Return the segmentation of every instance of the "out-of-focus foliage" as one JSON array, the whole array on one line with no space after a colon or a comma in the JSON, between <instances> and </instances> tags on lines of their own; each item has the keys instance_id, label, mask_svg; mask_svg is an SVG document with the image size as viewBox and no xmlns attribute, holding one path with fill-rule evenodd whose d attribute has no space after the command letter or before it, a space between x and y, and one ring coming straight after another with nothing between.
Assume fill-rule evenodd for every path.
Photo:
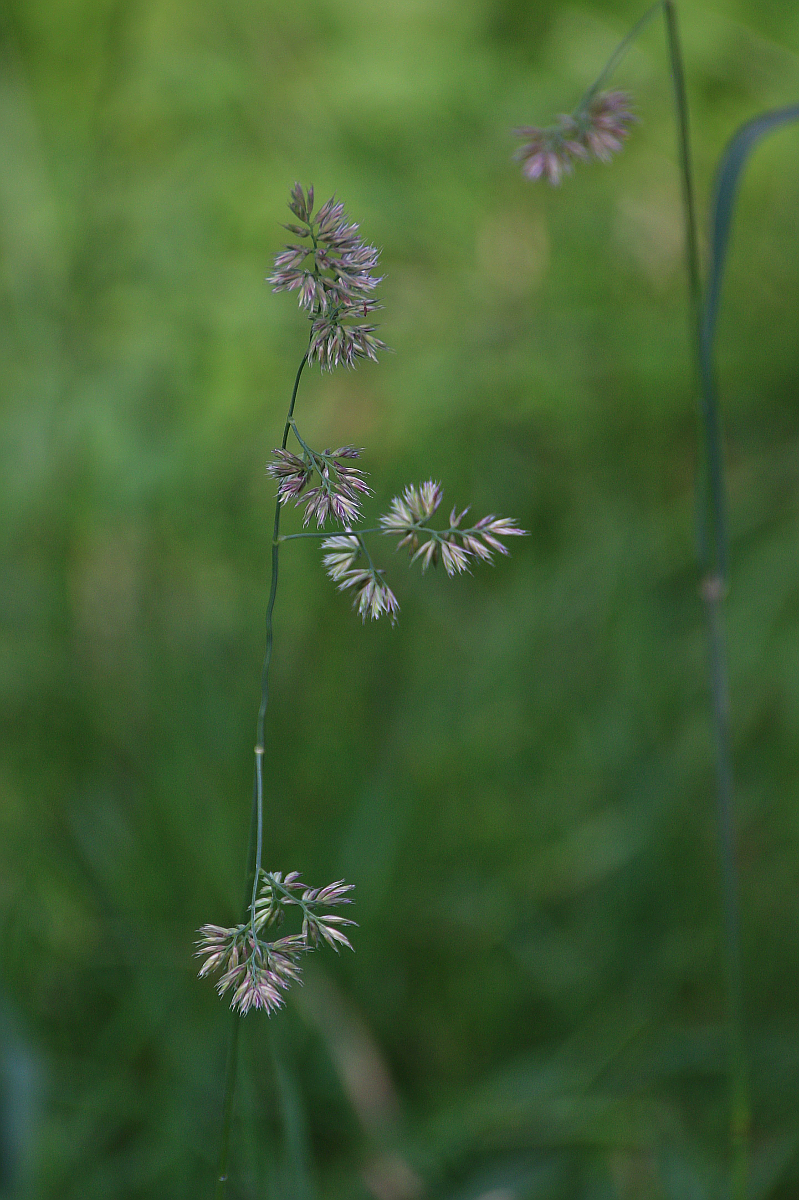
<instances>
[{"instance_id":1,"label":"out-of-focus foliage","mask_svg":"<svg viewBox=\"0 0 799 1200\"><path fill-rule=\"evenodd\" d=\"M198 925L239 920L274 486L264 475L308 333L293 300L264 286L295 179L341 197L383 254L383 335L395 354L304 383L297 414L317 445L363 444L378 513L406 482L440 477L449 502L510 515L533 533L494 568L453 580L387 562L403 612L397 628L363 627L321 572L317 548L299 541L284 552L268 739L267 868L356 884L356 955L309 964L307 985L275 1019L246 1019L231 1196L494 1200L716 1197L725 1153L724 994L704 647L693 546L694 413L687 345L678 189L662 27L653 24L613 80L634 93L641 122L613 167L583 167L558 190L526 185L511 160L511 127L570 109L641 10L621 0L571 5L494 0L315 0L301 7L270 0L7 0L0 17L0 369L2 373L2 766L0 770L0 1193L53 1200L205 1196L215 1155L228 1017L191 956ZM788 129L759 148L744 184L727 279L719 344L733 537L729 635L754 1123L753 1198L788 1200L799 1191L799 904L798 252L799 134ZM681 7L701 199L727 136L753 113L799 96L799 19L790 4L686 0Z\"/></svg>"}]
</instances>

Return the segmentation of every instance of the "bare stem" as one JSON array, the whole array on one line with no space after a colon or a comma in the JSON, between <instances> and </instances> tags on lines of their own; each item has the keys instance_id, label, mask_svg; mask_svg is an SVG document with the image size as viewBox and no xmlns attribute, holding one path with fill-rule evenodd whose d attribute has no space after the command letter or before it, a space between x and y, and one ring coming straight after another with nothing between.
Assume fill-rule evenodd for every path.
<instances>
[{"instance_id":1,"label":"bare stem","mask_svg":"<svg viewBox=\"0 0 799 1200\"><path fill-rule=\"evenodd\" d=\"M240 1014L236 1012L232 1014L232 1024L227 1059L220 1148L217 1165L215 1189L215 1200L222 1200L226 1190L231 1134L233 1106L237 1068L237 1060L238 1044L241 1020Z\"/></svg>"},{"instance_id":2,"label":"bare stem","mask_svg":"<svg viewBox=\"0 0 799 1200\"><path fill-rule=\"evenodd\" d=\"M266 614L266 645L261 678L261 699L258 713L255 752L255 772L250 842L247 855L245 891L249 899L248 910L253 921L261 868L263 837L263 769L265 716L268 702L268 686L273 644L273 612L276 598L278 581L281 506L277 500L275 508L271 563L271 582ZM222 1200L226 1192L234 1097L236 1084L238 1045L241 1016L237 1011L233 1016L233 1023L230 1036L223 1102L222 1127L216 1177L215 1200ZM299 384L308 357L306 352L297 371L283 434L282 449L286 448L294 411ZM252 889L250 892L250 874L252 870ZM255 850L253 863L253 842Z\"/></svg>"},{"instance_id":3,"label":"bare stem","mask_svg":"<svg viewBox=\"0 0 799 1200\"><path fill-rule=\"evenodd\" d=\"M256 846L250 910L253 915L261 867L263 823L263 776L264 728L269 692L269 674L273 645L273 614L278 586L281 503L276 499L272 544L271 569L271 581L265 621L266 633L266 643L261 682L261 700L258 713L255 753L256 803L257 810L256 831ZM284 429L281 446L285 450L293 422L293 416L300 379L308 358L307 351L298 368Z\"/></svg>"},{"instance_id":4,"label":"bare stem","mask_svg":"<svg viewBox=\"0 0 799 1200\"><path fill-rule=\"evenodd\" d=\"M345 529L331 534L330 530L306 531L298 533L281 535L279 539L282 542L304 538L326 539L332 536L357 536L369 534L382 534L386 532L382 527L373 527L354 530Z\"/></svg>"},{"instance_id":5,"label":"bare stem","mask_svg":"<svg viewBox=\"0 0 799 1200\"><path fill-rule=\"evenodd\" d=\"M716 806L724 917L724 950L729 1026L729 1082L731 1175L729 1192L733 1200L746 1200L748 1185L748 1149L751 1114L744 1022L740 927L740 907L730 729L730 708L724 610L728 558L724 474L718 407L710 347L704 339L704 308L699 259L696 212L690 150L687 96L674 0L662 0L676 111L685 232L691 335L698 388L702 463L698 481L699 558L703 578L701 590L706 614L717 779Z\"/></svg>"},{"instance_id":6,"label":"bare stem","mask_svg":"<svg viewBox=\"0 0 799 1200\"><path fill-rule=\"evenodd\" d=\"M660 10L663 0L657 0L643 15L619 44L616 48L598 77L581 99L574 112L578 113L586 109L596 94L601 90L616 68L633 42Z\"/></svg>"},{"instance_id":7,"label":"bare stem","mask_svg":"<svg viewBox=\"0 0 799 1200\"><path fill-rule=\"evenodd\" d=\"M663 13L674 96L684 225L691 347L699 412L700 462L697 485L698 550L707 630L712 722L716 764L716 818L719 848L724 919L724 951L729 1029L729 1084L731 1179L730 1194L733 1200L746 1200L748 1185L748 1150L751 1115L744 1019L740 931L740 907L730 729L730 707L724 611L728 564L728 544L723 457L713 355L713 319L717 303L718 277L706 302L701 276L686 87L676 10L673 0L656 0L619 44L575 111L582 111L605 84L629 47L660 9ZM785 109L779 120L794 119L794 109Z\"/></svg>"}]
</instances>

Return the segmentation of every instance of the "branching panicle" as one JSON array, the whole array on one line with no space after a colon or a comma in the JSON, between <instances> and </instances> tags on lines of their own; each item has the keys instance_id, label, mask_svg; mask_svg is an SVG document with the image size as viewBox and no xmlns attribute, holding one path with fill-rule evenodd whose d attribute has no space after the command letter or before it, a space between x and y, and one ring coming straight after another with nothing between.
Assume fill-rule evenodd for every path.
<instances>
[{"instance_id":1,"label":"branching panicle","mask_svg":"<svg viewBox=\"0 0 799 1200\"><path fill-rule=\"evenodd\" d=\"M220 996L231 992L231 1007L241 1016L254 1007L270 1014L283 1005L286 988L301 980L301 955L324 943L335 949L352 946L345 930L355 922L327 909L350 902L351 887L340 880L321 889L305 887L297 873L263 872L265 721L269 696L269 675L273 646L273 614L277 594L281 543L290 538L319 536L313 531L280 536L281 513L285 504L304 505L303 526L314 520L321 531L331 515L345 528L343 534L323 536L324 566L340 591L352 591L353 605L364 621L386 615L394 625L400 605L368 551L363 533L395 532L426 565L441 558L449 575L466 569L471 556L487 561L495 548L507 552L497 537L522 532L510 522L491 517L468 530L459 528L466 511L451 513L449 530L434 532L425 526L441 502L441 486L430 480L396 498L378 530L360 531L353 528L361 519L361 499L370 494L364 471L354 464L362 452L349 444L318 452L305 441L295 421L297 394L305 366L315 362L329 371L341 363L352 367L359 358L375 359L384 345L368 317L380 306L374 297L379 250L361 240L358 225L347 220L343 205L331 197L314 216L314 192L295 183L288 205L297 222L285 226L295 239L276 255L274 272L269 278L275 291L298 291L299 307L307 312L311 325L308 345L296 373L280 445L265 469L277 486L272 538L271 580L265 620L266 639L256 731L251 849L248 858L247 887L251 888L246 920L234 927L202 926L196 954L203 959L200 976L221 972L216 986ZM224 1194L231 1135L239 1024L235 1022L231 1036L217 1174L217 1196ZM301 908L301 932L272 938L293 906ZM299 445L296 451L287 448L292 433Z\"/></svg>"},{"instance_id":2,"label":"branching panicle","mask_svg":"<svg viewBox=\"0 0 799 1200\"><path fill-rule=\"evenodd\" d=\"M298 385L306 363L318 362L327 368L375 355L384 344L375 336L375 325L352 322L378 308L372 294L380 279L372 273L378 264L378 250L362 241L357 224L348 221L342 204L331 197L314 216L314 192L295 184L288 205L299 223L286 226L300 242L287 245L277 256L271 281L275 290L298 290L300 307L308 312L311 322L310 343L298 370L285 424L282 445L276 448L266 470L277 486L272 553L272 580L266 618L267 640L256 738L254 812L255 830L252 891L247 920L231 928L204 924L196 953L204 959L199 975L221 972L217 985L220 995L231 992L231 1004L241 1015L256 1007L271 1013L282 1005L284 991L299 978L301 955L325 942L334 949L351 945L344 928L355 923L325 909L350 902L351 887L340 880L321 889L305 887L296 871L284 876L262 871L264 728L272 647L272 617L277 589L281 510L289 501L304 506L303 526L314 520L320 531L332 515L344 528L343 534L323 537L324 567L339 590L353 593L353 605L364 621L386 615L393 625L400 606L372 559L362 533L353 527L361 519L361 499L371 494L362 469L354 464L362 452L351 444L318 452L301 435L294 416ZM471 559L490 561L494 550L508 553L499 538L523 533L513 522L490 516L467 528L461 528L467 509L451 512L449 529L434 531L427 526L442 501L442 485L431 479L395 497L377 532L395 534L424 568L441 560L450 576L468 569ZM266 933L278 930L292 906L302 909L302 932L269 940ZM298 444L298 452L286 448L292 432Z\"/></svg>"},{"instance_id":3,"label":"branching panicle","mask_svg":"<svg viewBox=\"0 0 799 1200\"><path fill-rule=\"evenodd\" d=\"M440 483L429 481L418 486L408 485L401 497L392 498L389 512L379 518L383 534L399 536L398 548L408 546L412 562L420 558L423 571L441 560L449 576L468 570L471 558L490 563L494 550L504 554L510 553L499 538L510 536L520 536L526 533L512 520L489 515L467 528L461 528L461 523L468 511L466 507L459 514L454 506L450 514L448 530L432 530L426 524L440 504L443 493Z\"/></svg>"},{"instance_id":4,"label":"branching panicle","mask_svg":"<svg viewBox=\"0 0 799 1200\"><path fill-rule=\"evenodd\" d=\"M281 873L262 872L261 887L249 921L229 929L207 924L201 928L196 955L205 959L199 973L201 978L218 970L223 971L216 985L220 996L232 990L231 1006L242 1015L252 1008L273 1012L285 1002L282 993L294 982L301 982L300 956L325 942L338 952L340 946L352 947L342 927L356 925L353 921L323 910L328 907L351 903L349 894L353 887L341 881L317 889L309 888L301 881L297 872L292 872L283 879ZM302 911L302 932L269 941L262 936L266 930L283 924L286 906L299 906Z\"/></svg>"}]
</instances>

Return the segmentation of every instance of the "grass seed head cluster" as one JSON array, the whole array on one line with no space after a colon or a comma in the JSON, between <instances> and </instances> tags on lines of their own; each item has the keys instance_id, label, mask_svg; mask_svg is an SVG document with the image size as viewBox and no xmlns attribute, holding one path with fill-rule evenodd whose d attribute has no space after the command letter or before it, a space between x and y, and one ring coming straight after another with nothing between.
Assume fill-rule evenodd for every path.
<instances>
[{"instance_id":1,"label":"grass seed head cluster","mask_svg":"<svg viewBox=\"0 0 799 1200\"><path fill-rule=\"evenodd\" d=\"M394 536L425 569L441 561L449 577L468 570L472 561L491 562L494 552L509 553L501 539L525 533L513 520L490 515L467 527L463 523L469 508L451 510L448 527L433 529L429 523L442 501L442 486L433 480L406 487L372 529L359 528L362 501L372 494L362 467L353 465L363 452L351 445L318 451L305 440L295 418L297 393L304 366L316 363L324 370L354 366L359 359L376 359L385 345L376 335L376 326L363 320L380 307L373 294L382 277L375 274L380 252L361 238L358 225L349 220L342 204L332 197L314 214L314 190L295 184L288 205L297 222L285 226L296 239L277 254L270 281L275 291L298 291L299 306L310 320L309 341L298 370L281 441L266 469L277 486L272 549L272 577L267 614L267 642L256 743L255 842L251 899L243 922L230 928L207 923L200 930L197 955L204 959L199 976L221 972L217 985L220 996L230 993L232 1007L242 1015L255 1008L271 1013L282 1005L284 991L300 980L302 955L322 945L351 947L344 928L355 923L327 909L350 902L351 886L340 881L320 889L306 888L297 873L266 872L262 869L264 728L273 637L272 616L277 592L279 553L285 541L320 536L324 568L339 590L352 593L354 607L363 620L386 616L394 625L400 605L368 549L366 535ZM289 502L304 507L303 529L315 522L318 531L280 535L281 512ZM302 909L302 932L269 938L292 906ZM331 535L324 532L329 521L338 523L342 531ZM291 434L297 449L287 449Z\"/></svg>"}]
</instances>

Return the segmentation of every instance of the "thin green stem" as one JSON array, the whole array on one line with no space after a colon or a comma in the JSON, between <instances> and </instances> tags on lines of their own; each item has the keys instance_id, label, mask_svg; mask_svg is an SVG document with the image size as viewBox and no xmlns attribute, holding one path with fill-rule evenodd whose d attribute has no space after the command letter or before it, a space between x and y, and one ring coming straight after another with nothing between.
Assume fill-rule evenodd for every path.
<instances>
[{"instance_id":1,"label":"thin green stem","mask_svg":"<svg viewBox=\"0 0 799 1200\"><path fill-rule=\"evenodd\" d=\"M242 1017L240 1013L234 1009L229 1040L224 1092L223 1097L223 1115L217 1166L215 1196L217 1200L224 1195L224 1186L226 1182L232 1122L233 1101L236 1083L239 1028ZM245 881L243 906L245 910L250 896L249 875L256 835L257 812L255 779L253 785L253 801L247 850L245 861Z\"/></svg>"},{"instance_id":2,"label":"thin green stem","mask_svg":"<svg viewBox=\"0 0 799 1200\"><path fill-rule=\"evenodd\" d=\"M656 0L649 10L647 10L616 48L598 77L581 99L573 112L577 113L583 111L611 76L632 43L655 16L662 6L663 0Z\"/></svg>"},{"instance_id":3,"label":"thin green stem","mask_svg":"<svg viewBox=\"0 0 799 1200\"><path fill-rule=\"evenodd\" d=\"M717 400L709 355L703 343L704 304L700 268L686 89L676 12L673 0L662 0L676 111L685 234L691 337L699 397L702 466L698 483L699 548L703 598L707 622L713 730L716 754L717 796L717 818L724 917L724 952L730 1028L729 1057L731 1177L730 1193L734 1200L746 1200L748 1185L748 1152L750 1107L744 1021L740 929L740 909L730 728L730 706L723 604L728 560L723 462Z\"/></svg>"},{"instance_id":4,"label":"thin green stem","mask_svg":"<svg viewBox=\"0 0 799 1200\"><path fill-rule=\"evenodd\" d=\"M263 768L265 716L269 698L269 675L273 646L273 614L278 586L281 506L278 498L275 505L272 545L270 589L265 620L266 642L261 681L261 700L258 713L255 750L256 806L257 810L256 825L256 846L250 910L253 915L262 861L263 825ZM285 450L293 422L293 416L300 380L308 358L307 351L299 366L285 423L281 446Z\"/></svg>"},{"instance_id":5,"label":"thin green stem","mask_svg":"<svg viewBox=\"0 0 799 1200\"><path fill-rule=\"evenodd\" d=\"M706 386L706 373L703 369L702 336L704 304L697 230L698 226L691 155L687 95L676 13L672 0L662 0L672 78L678 137L678 150L685 234L685 250L689 300L689 328L695 377L694 383L699 396L703 449L699 481L698 510L699 558L703 574L709 573L716 564L726 574L725 523L718 518L723 511L723 478L717 408Z\"/></svg>"},{"instance_id":6,"label":"thin green stem","mask_svg":"<svg viewBox=\"0 0 799 1200\"><path fill-rule=\"evenodd\" d=\"M273 612L277 593L280 537L279 533L281 506L277 500L275 510L271 565L271 581L266 616L266 646L261 679L261 699L258 713L255 752L255 772L250 836L248 845L245 890L249 900L250 919L254 922L255 904L261 867L263 836L263 769L265 716L268 702L268 679L273 643ZM241 1014L234 1012L229 1044L223 1101L222 1127L216 1175L215 1200L222 1200L226 1190L232 1123L233 1104L236 1085L238 1048ZM306 351L297 372L283 434L282 449L286 449L300 380L308 358ZM249 878L252 869L252 892ZM255 847L253 864L253 843Z\"/></svg>"},{"instance_id":7,"label":"thin green stem","mask_svg":"<svg viewBox=\"0 0 799 1200\"><path fill-rule=\"evenodd\" d=\"M671 0L662 0L667 37L668 51L671 64L678 137L678 148L686 242L685 249L688 280L691 330L697 354L701 331L702 291L700 260L698 244L695 192L691 154L688 106L683 63L675 8Z\"/></svg>"},{"instance_id":8,"label":"thin green stem","mask_svg":"<svg viewBox=\"0 0 799 1200\"><path fill-rule=\"evenodd\" d=\"M238 1046L241 1018L237 1012L232 1015L232 1026L227 1059L220 1146L217 1165L215 1188L215 1200L222 1200L225 1194L227 1182L232 1122L233 1106L237 1069Z\"/></svg>"},{"instance_id":9,"label":"thin green stem","mask_svg":"<svg viewBox=\"0 0 799 1200\"><path fill-rule=\"evenodd\" d=\"M305 538L311 538L322 539L334 536L356 536L370 534L384 534L388 532L381 527L370 527L355 531L346 529L330 531L331 530L306 531L298 533L285 535L280 535L279 541L282 542Z\"/></svg>"},{"instance_id":10,"label":"thin green stem","mask_svg":"<svg viewBox=\"0 0 799 1200\"><path fill-rule=\"evenodd\" d=\"M423 535L428 535L438 539L445 539L452 535L462 536L467 535L480 536L482 531L477 527L462 528L458 526L451 526L445 529L437 530L423 523L414 523L401 531L393 529L380 527L369 527L352 530L345 529L333 532L322 530L280 535L279 540L281 542L303 538L312 538L321 539L333 536L355 536L378 534L385 536L400 536L401 533L413 531Z\"/></svg>"},{"instance_id":11,"label":"thin green stem","mask_svg":"<svg viewBox=\"0 0 799 1200\"><path fill-rule=\"evenodd\" d=\"M728 543L723 459L718 404L712 358L711 307L714 315L718 296L703 298L686 86L676 11L673 0L656 0L619 44L596 80L582 98L574 112L585 110L610 77L631 44L661 8L664 18L675 105L684 227L691 347L699 404L701 459L697 488L698 547L707 629L717 783L717 818L724 917L724 952L730 1028L729 1054L731 1189L732 1200L745 1200L748 1186L748 1152L750 1109L744 1020L740 930L740 901L734 814L728 671L723 607L728 569ZM785 119L792 119L787 109Z\"/></svg>"},{"instance_id":12,"label":"thin green stem","mask_svg":"<svg viewBox=\"0 0 799 1200\"><path fill-rule=\"evenodd\" d=\"M743 997L743 978L741 953L739 881L737 865L737 846L733 802L733 776L730 746L730 711L724 615L723 609L724 593L723 580L720 574L709 574L703 582L702 591L707 620L714 733L716 742L717 816L724 922L725 967L730 1027L729 1056L731 1179L730 1195L736 1200L746 1200L748 1192L748 1148L751 1119Z\"/></svg>"},{"instance_id":13,"label":"thin green stem","mask_svg":"<svg viewBox=\"0 0 799 1200\"><path fill-rule=\"evenodd\" d=\"M323 460L324 456L320 455L309 446L304 440L299 432L296 422L292 419L289 423L290 428L302 448L308 455L319 471L317 464L319 460Z\"/></svg>"},{"instance_id":14,"label":"thin green stem","mask_svg":"<svg viewBox=\"0 0 799 1200\"><path fill-rule=\"evenodd\" d=\"M379 581L383 573L377 569L365 543L357 533L353 535L357 538L361 551L364 555L368 563L372 573Z\"/></svg>"}]
</instances>

